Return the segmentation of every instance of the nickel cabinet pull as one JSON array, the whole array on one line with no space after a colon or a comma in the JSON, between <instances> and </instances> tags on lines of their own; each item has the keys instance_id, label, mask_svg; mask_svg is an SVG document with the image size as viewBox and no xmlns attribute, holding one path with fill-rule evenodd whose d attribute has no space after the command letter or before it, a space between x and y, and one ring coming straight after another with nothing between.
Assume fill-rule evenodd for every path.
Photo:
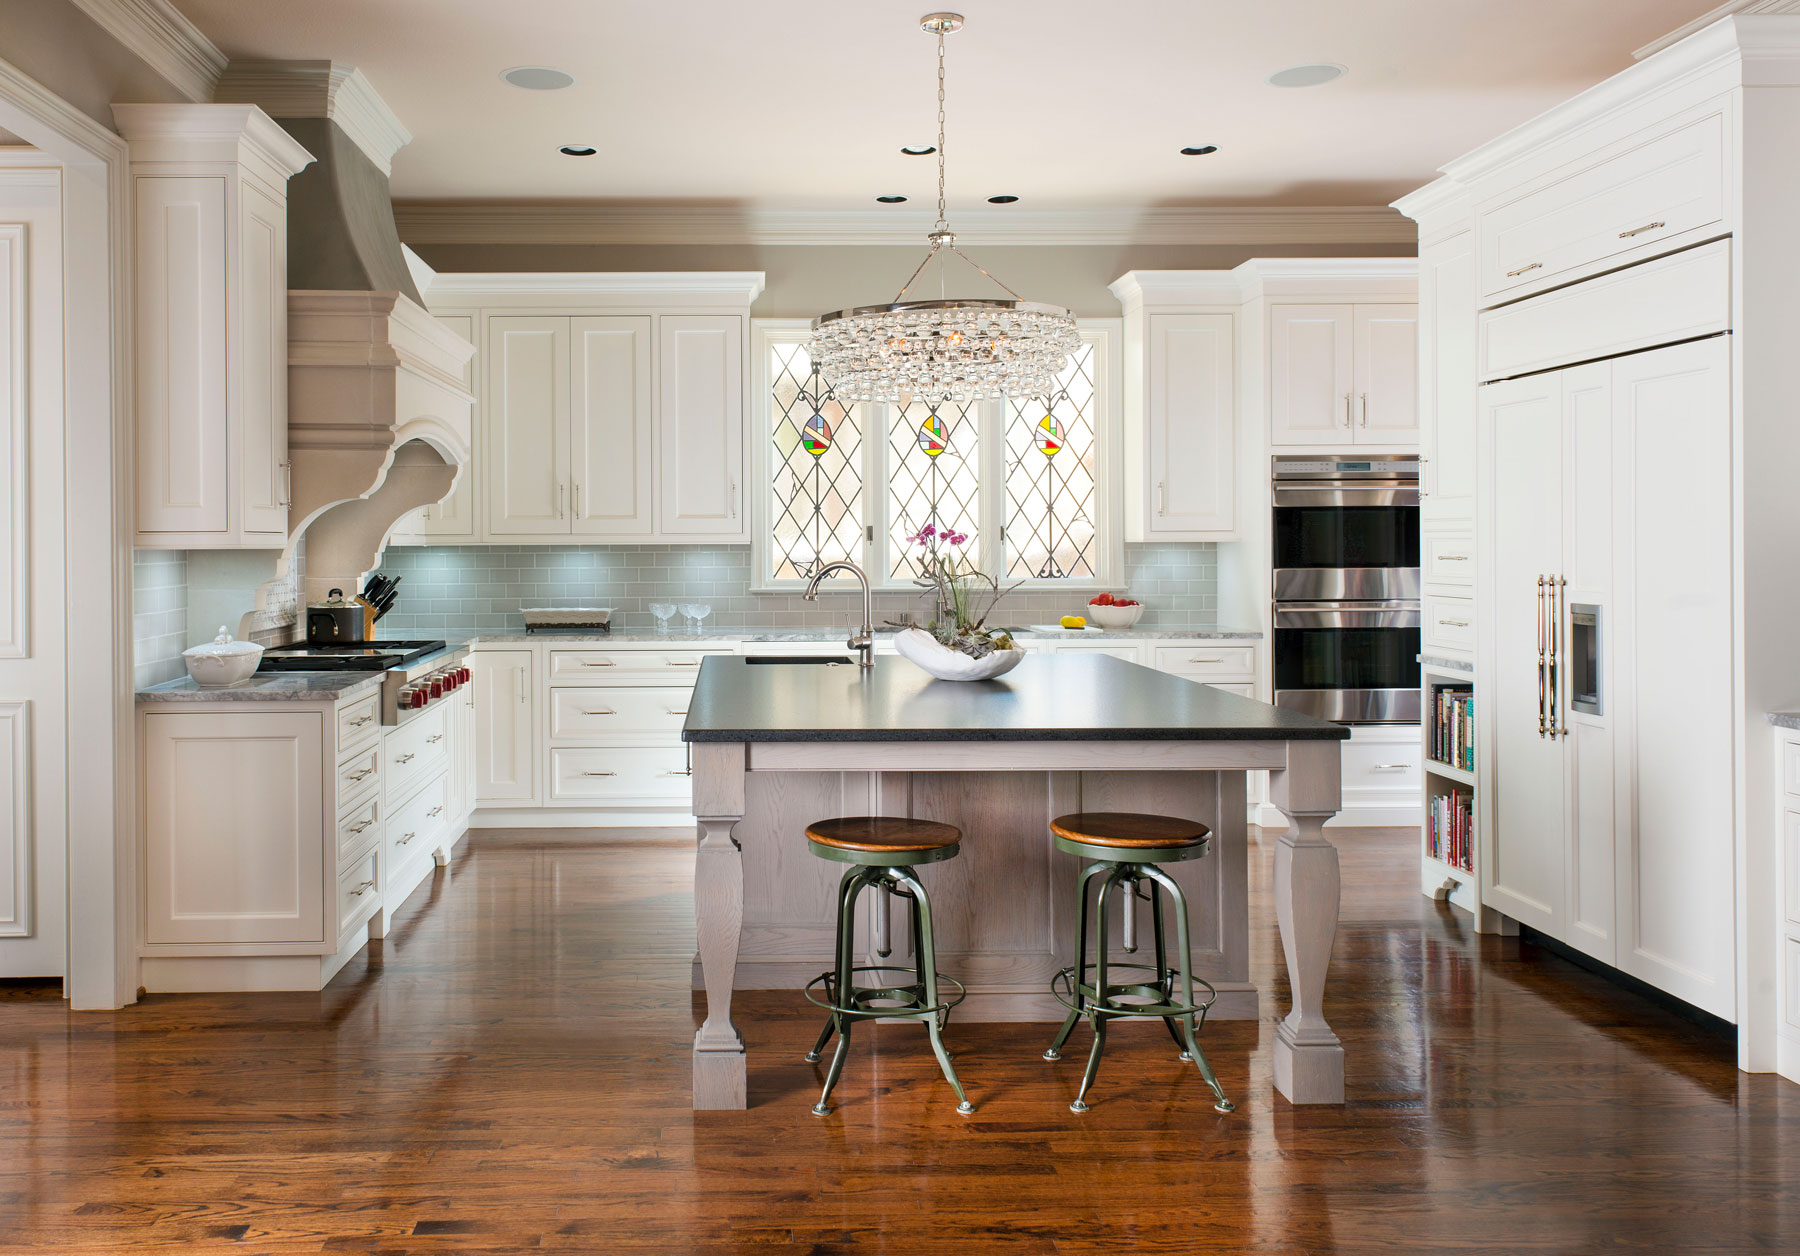
<instances>
[{"instance_id":1,"label":"nickel cabinet pull","mask_svg":"<svg viewBox=\"0 0 1800 1256\"><path fill-rule=\"evenodd\" d=\"M406 833L398 839L397 844L402 845L407 844L416 837L416 831Z\"/></svg>"},{"instance_id":2,"label":"nickel cabinet pull","mask_svg":"<svg viewBox=\"0 0 1800 1256\"><path fill-rule=\"evenodd\" d=\"M1462 628L1466 628L1470 626L1468 621L1464 619L1453 619L1440 617L1437 622L1442 626Z\"/></svg>"},{"instance_id":3,"label":"nickel cabinet pull","mask_svg":"<svg viewBox=\"0 0 1800 1256\"><path fill-rule=\"evenodd\" d=\"M1506 272L1506 277L1510 278L1519 276L1528 272L1542 267L1542 262L1533 262L1522 267Z\"/></svg>"},{"instance_id":4,"label":"nickel cabinet pull","mask_svg":"<svg viewBox=\"0 0 1800 1256\"><path fill-rule=\"evenodd\" d=\"M373 821L364 821L358 824L351 826L349 832L359 834L365 831L372 825Z\"/></svg>"},{"instance_id":5,"label":"nickel cabinet pull","mask_svg":"<svg viewBox=\"0 0 1800 1256\"><path fill-rule=\"evenodd\" d=\"M601 710L583 710L582 714L588 716L610 716L618 714L615 710L609 709Z\"/></svg>"},{"instance_id":6,"label":"nickel cabinet pull","mask_svg":"<svg viewBox=\"0 0 1800 1256\"><path fill-rule=\"evenodd\" d=\"M685 710L666 709L666 714L672 716L686 716L689 712Z\"/></svg>"},{"instance_id":7,"label":"nickel cabinet pull","mask_svg":"<svg viewBox=\"0 0 1800 1256\"><path fill-rule=\"evenodd\" d=\"M580 666L587 667L611 667L616 666L616 662L609 660L583 660Z\"/></svg>"},{"instance_id":8,"label":"nickel cabinet pull","mask_svg":"<svg viewBox=\"0 0 1800 1256\"><path fill-rule=\"evenodd\" d=\"M349 721L351 727L361 727L371 722L374 717L370 715L366 715Z\"/></svg>"},{"instance_id":9,"label":"nickel cabinet pull","mask_svg":"<svg viewBox=\"0 0 1800 1256\"><path fill-rule=\"evenodd\" d=\"M1368 417L1368 397L1366 392L1360 395L1361 415L1360 426L1366 429Z\"/></svg>"},{"instance_id":10,"label":"nickel cabinet pull","mask_svg":"<svg viewBox=\"0 0 1800 1256\"><path fill-rule=\"evenodd\" d=\"M1352 426L1352 393L1346 392L1343 397L1345 414L1345 425L1347 429Z\"/></svg>"},{"instance_id":11,"label":"nickel cabinet pull","mask_svg":"<svg viewBox=\"0 0 1800 1256\"><path fill-rule=\"evenodd\" d=\"M616 771L585 771L581 774L586 777L609 777L618 775Z\"/></svg>"},{"instance_id":12,"label":"nickel cabinet pull","mask_svg":"<svg viewBox=\"0 0 1800 1256\"><path fill-rule=\"evenodd\" d=\"M368 890L374 887L375 883L373 880L364 880L358 887L351 891L351 896L355 897L359 897Z\"/></svg>"},{"instance_id":13,"label":"nickel cabinet pull","mask_svg":"<svg viewBox=\"0 0 1800 1256\"><path fill-rule=\"evenodd\" d=\"M417 756L413 753L407 753L396 758L396 763L402 765L410 762Z\"/></svg>"},{"instance_id":14,"label":"nickel cabinet pull","mask_svg":"<svg viewBox=\"0 0 1800 1256\"><path fill-rule=\"evenodd\" d=\"M1666 222L1658 220L1632 229L1620 232L1618 239L1628 239L1644 233L1666 227Z\"/></svg>"},{"instance_id":15,"label":"nickel cabinet pull","mask_svg":"<svg viewBox=\"0 0 1800 1256\"><path fill-rule=\"evenodd\" d=\"M1566 579L1558 576L1551 581L1549 731L1551 739L1567 736L1568 730L1561 723L1560 677L1561 661L1560 641L1566 601Z\"/></svg>"},{"instance_id":16,"label":"nickel cabinet pull","mask_svg":"<svg viewBox=\"0 0 1800 1256\"><path fill-rule=\"evenodd\" d=\"M1452 562L1468 561L1470 557L1466 554L1441 554L1437 556L1439 561Z\"/></svg>"},{"instance_id":17,"label":"nickel cabinet pull","mask_svg":"<svg viewBox=\"0 0 1800 1256\"><path fill-rule=\"evenodd\" d=\"M557 516L559 520L566 518L565 510L565 506L567 491L567 484L559 482Z\"/></svg>"},{"instance_id":18,"label":"nickel cabinet pull","mask_svg":"<svg viewBox=\"0 0 1800 1256\"><path fill-rule=\"evenodd\" d=\"M374 768L367 768L350 774L350 779L354 782L359 782L367 778L374 773Z\"/></svg>"},{"instance_id":19,"label":"nickel cabinet pull","mask_svg":"<svg viewBox=\"0 0 1800 1256\"><path fill-rule=\"evenodd\" d=\"M671 659L667 661L667 666L674 667L698 667L700 663L696 660L689 660Z\"/></svg>"},{"instance_id":20,"label":"nickel cabinet pull","mask_svg":"<svg viewBox=\"0 0 1800 1256\"><path fill-rule=\"evenodd\" d=\"M577 520L582 519L581 510L581 486L579 482L575 482L572 487L573 517Z\"/></svg>"},{"instance_id":21,"label":"nickel cabinet pull","mask_svg":"<svg viewBox=\"0 0 1800 1256\"><path fill-rule=\"evenodd\" d=\"M738 483L734 478L730 483L730 517L736 519L738 515Z\"/></svg>"},{"instance_id":22,"label":"nickel cabinet pull","mask_svg":"<svg viewBox=\"0 0 1800 1256\"><path fill-rule=\"evenodd\" d=\"M1222 663L1226 660L1219 656L1211 656L1207 657L1191 657L1187 661L1192 664L1211 664Z\"/></svg>"},{"instance_id":23,"label":"nickel cabinet pull","mask_svg":"<svg viewBox=\"0 0 1800 1256\"><path fill-rule=\"evenodd\" d=\"M442 740L444 735L443 733L432 735L426 738L426 744L433 744Z\"/></svg>"},{"instance_id":24,"label":"nickel cabinet pull","mask_svg":"<svg viewBox=\"0 0 1800 1256\"><path fill-rule=\"evenodd\" d=\"M428 817L434 817L443 813L444 809L443 805L433 807L427 814Z\"/></svg>"},{"instance_id":25,"label":"nickel cabinet pull","mask_svg":"<svg viewBox=\"0 0 1800 1256\"><path fill-rule=\"evenodd\" d=\"M284 508L292 506L292 463L288 460L284 460L278 464L282 473L283 491L277 505Z\"/></svg>"},{"instance_id":26,"label":"nickel cabinet pull","mask_svg":"<svg viewBox=\"0 0 1800 1256\"><path fill-rule=\"evenodd\" d=\"M1158 482L1157 486L1158 500L1157 512L1158 516L1166 516L1167 502L1166 482Z\"/></svg>"},{"instance_id":27,"label":"nickel cabinet pull","mask_svg":"<svg viewBox=\"0 0 1800 1256\"><path fill-rule=\"evenodd\" d=\"M678 769L670 770L664 773L665 775L678 776L692 776L693 772L691 768L687 769Z\"/></svg>"},{"instance_id":28,"label":"nickel cabinet pull","mask_svg":"<svg viewBox=\"0 0 1800 1256\"><path fill-rule=\"evenodd\" d=\"M1404 763L1375 764L1371 766L1373 771L1394 771L1410 769L1414 764L1402 762Z\"/></svg>"},{"instance_id":29,"label":"nickel cabinet pull","mask_svg":"<svg viewBox=\"0 0 1800 1256\"><path fill-rule=\"evenodd\" d=\"M1537 678L1539 699L1538 710L1538 734L1542 740L1547 734L1547 705L1546 684L1547 680L1545 576L1540 574L1537 579Z\"/></svg>"}]
</instances>

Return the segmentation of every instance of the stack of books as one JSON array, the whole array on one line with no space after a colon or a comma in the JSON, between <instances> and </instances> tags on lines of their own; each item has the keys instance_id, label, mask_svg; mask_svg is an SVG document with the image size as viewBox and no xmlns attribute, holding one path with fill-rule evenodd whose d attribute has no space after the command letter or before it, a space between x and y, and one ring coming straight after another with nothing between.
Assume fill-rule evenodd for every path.
<instances>
[{"instance_id":1,"label":"stack of books","mask_svg":"<svg viewBox=\"0 0 1800 1256\"><path fill-rule=\"evenodd\" d=\"M1427 825L1427 851L1433 857L1458 869L1472 872L1473 817L1471 793L1453 789L1449 793L1431 797Z\"/></svg>"},{"instance_id":2,"label":"stack of books","mask_svg":"<svg viewBox=\"0 0 1800 1256\"><path fill-rule=\"evenodd\" d=\"M1467 771L1474 771L1473 724L1473 694L1470 686L1442 686L1434 690L1435 702L1431 755L1436 761Z\"/></svg>"}]
</instances>

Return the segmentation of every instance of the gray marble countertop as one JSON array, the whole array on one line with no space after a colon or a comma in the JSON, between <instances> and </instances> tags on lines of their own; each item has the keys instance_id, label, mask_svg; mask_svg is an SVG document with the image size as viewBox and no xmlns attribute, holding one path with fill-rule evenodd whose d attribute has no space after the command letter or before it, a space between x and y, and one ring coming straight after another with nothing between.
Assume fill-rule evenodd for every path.
<instances>
[{"instance_id":1,"label":"gray marble countertop","mask_svg":"<svg viewBox=\"0 0 1800 1256\"><path fill-rule=\"evenodd\" d=\"M966 683L940 681L901 658L877 657L873 667L757 664L741 656L710 655L701 666L681 737L689 742L922 742L1177 740L1342 740L1350 735L1346 727L1161 673L1111 656L1083 653L1027 655L1015 668L994 680Z\"/></svg>"},{"instance_id":2,"label":"gray marble countertop","mask_svg":"<svg viewBox=\"0 0 1800 1256\"><path fill-rule=\"evenodd\" d=\"M1474 665L1469 662L1442 657L1421 654L1416 656L1416 661L1424 665L1446 670L1470 674L1474 673Z\"/></svg>"},{"instance_id":3,"label":"gray marble countertop","mask_svg":"<svg viewBox=\"0 0 1800 1256\"><path fill-rule=\"evenodd\" d=\"M622 642L627 643L666 642L670 644L739 641L755 643L788 642L842 642L847 632L844 627L820 628L794 628L708 625L699 633L678 629L663 634L652 628L621 627L605 633L588 630L540 630L528 633L524 628L481 631L466 639L472 644L492 642ZM1121 630L1067 630L1043 631L1021 627L1015 635L1024 640L1119 640L1224 639L1261 640L1261 631L1207 625L1153 626ZM897 630L878 627L876 636L890 636Z\"/></svg>"},{"instance_id":4,"label":"gray marble countertop","mask_svg":"<svg viewBox=\"0 0 1800 1256\"><path fill-rule=\"evenodd\" d=\"M334 701L379 690L384 672L260 672L252 675L244 685L227 689L202 689L190 678L185 677L137 691L135 697L138 704L181 702L185 703Z\"/></svg>"},{"instance_id":5,"label":"gray marble countertop","mask_svg":"<svg viewBox=\"0 0 1800 1256\"><path fill-rule=\"evenodd\" d=\"M1769 712L1766 717L1769 723L1774 726L1789 729L1800 730L1800 711L1792 711L1788 712Z\"/></svg>"}]
</instances>

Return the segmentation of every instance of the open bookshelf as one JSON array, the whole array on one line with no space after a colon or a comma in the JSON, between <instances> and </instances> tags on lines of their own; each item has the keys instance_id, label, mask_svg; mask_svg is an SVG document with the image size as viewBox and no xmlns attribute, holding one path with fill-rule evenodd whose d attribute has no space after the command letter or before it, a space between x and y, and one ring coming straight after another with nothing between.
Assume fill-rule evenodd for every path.
<instances>
[{"instance_id":1,"label":"open bookshelf","mask_svg":"<svg viewBox=\"0 0 1800 1256\"><path fill-rule=\"evenodd\" d=\"M1475 823L1476 782L1474 747L1474 666L1453 660L1421 660L1422 713L1421 726L1424 792L1421 831L1421 889L1428 896L1448 900L1481 919Z\"/></svg>"}]
</instances>

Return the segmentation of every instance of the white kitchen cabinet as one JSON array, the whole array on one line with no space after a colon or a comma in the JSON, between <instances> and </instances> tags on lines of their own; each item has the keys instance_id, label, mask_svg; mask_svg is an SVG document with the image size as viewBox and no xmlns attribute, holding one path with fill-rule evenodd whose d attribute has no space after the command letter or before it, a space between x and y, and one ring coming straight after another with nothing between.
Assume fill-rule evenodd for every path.
<instances>
[{"instance_id":1,"label":"white kitchen cabinet","mask_svg":"<svg viewBox=\"0 0 1800 1256\"><path fill-rule=\"evenodd\" d=\"M495 537L569 535L570 391L571 320L565 317L509 316L489 321L483 369L487 381L484 449L487 532Z\"/></svg>"},{"instance_id":2,"label":"white kitchen cabinet","mask_svg":"<svg viewBox=\"0 0 1800 1256\"><path fill-rule=\"evenodd\" d=\"M477 650L470 655L475 678L475 701L479 715L476 732L475 800L477 804L534 804L538 798L538 778L535 748L535 702L536 680L533 649Z\"/></svg>"},{"instance_id":3,"label":"white kitchen cabinet","mask_svg":"<svg viewBox=\"0 0 1800 1256\"><path fill-rule=\"evenodd\" d=\"M652 320L645 316L576 317L572 320L570 468L571 531L578 536L644 536L653 528L653 487Z\"/></svg>"},{"instance_id":4,"label":"white kitchen cabinet","mask_svg":"<svg viewBox=\"0 0 1800 1256\"><path fill-rule=\"evenodd\" d=\"M1270 306L1269 344L1271 443L1278 446L1347 443L1354 441L1353 422L1354 364L1353 357L1354 307L1347 305L1277 305Z\"/></svg>"},{"instance_id":5,"label":"white kitchen cabinet","mask_svg":"<svg viewBox=\"0 0 1800 1256\"><path fill-rule=\"evenodd\" d=\"M290 486L287 446L287 181L313 158L256 106L231 104L115 105L118 126L130 145L134 207L137 544L162 548L282 547L286 540Z\"/></svg>"},{"instance_id":6,"label":"white kitchen cabinet","mask_svg":"<svg viewBox=\"0 0 1800 1256\"><path fill-rule=\"evenodd\" d=\"M1142 522L1143 539L1176 541L1232 534L1236 526L1236 430L1234 380L1234 318L1224 314L1152 314L1148 319L1146 362L1148 510Z\"/></svg>"},{"instance_id":7,"label":"white kitchen cabinet","mask_svg":"<svg viewBox=\"0 0 1800 1256\"><path fill-rule=\"evenodd\" d=\"M144 719L144 897L143 940L152 944L324 943L326 895L324 721L319 712L152 713Z\"/></svg>"},{"instance_id":8,"label":"white kitchen cabinet","mask_svg":"<svg viewBox=\"0 0 1800 1256\"><path fill-rule=\"evenodd\" d=\"M739 541L746 536L742 487L745 479L743 436L743 375L745 320L736 316L664 316L658 318L658 464L657 531L664 536L698 540Z\"/></svg>"},{"instance_id":9,"label":"white kitchen cabinet","mask_svg":"<svg viewBox=\"0 0 1800 1256\"><path fill-rule=\"evenodd\" d=\"M1430 530L1440 519L1454 519L1462 526L1473 517L1477 472L1477 359L1474 239L1472 230L1463 229L1421 246L1418 317L1419 413L1423 529Z\"/></svg>"},{"instance_id":10,"label":"white kitchen cabinet","mask_svg":"<svg viewBox=\"0 0 1800 1256\"><path fill-rule=\"evenodd\" d=\"M1269 308L1269 386L1270 438L1274 446L1381 445L1411 444L1417 440L1417 317L1414 305L1393 303L1321 304L1271 304Z\"/></svg>"},{"instance_id":11,"label":"white kitchen cabinet","mask_svg":"<svg viewBox=\"0 0 1800 1256\"><path fill-rule=\"evenodd\" d=\"M451 494L441 501L421 508L402 518L389 537L389 544L402 545L459 544L472 542L478 534L476 488L483 459L480 451L482 424L479 412L485 407L478 401L474 420L475 432L470 444L475 451L472 462L461 467ZM438 315L439 321L473 344L475 340L475 319L470 314ZM479 399L481 394L477 352L464 366L464 384Z\"/></svg>"}]
</instances>

